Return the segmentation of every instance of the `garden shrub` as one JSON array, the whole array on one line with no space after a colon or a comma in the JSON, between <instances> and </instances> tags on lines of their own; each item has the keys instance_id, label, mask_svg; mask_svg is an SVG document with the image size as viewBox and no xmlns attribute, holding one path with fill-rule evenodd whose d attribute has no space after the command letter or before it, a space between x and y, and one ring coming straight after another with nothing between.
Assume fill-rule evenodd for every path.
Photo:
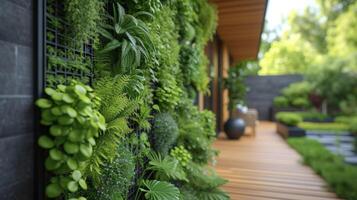
<instances>
[{"instance_id":1,"label":"garden shrub","mask_svg":"<svg viewBox=\"0 0 357 200\"><path fill-rule=\"evenodd\" d=\"M310 103L308 99L306 98L296 98L292 100L291 103L292 106L300 108L306 108L310 106Z\"/></svg>"},{"instance_id":2,"label":"garden shrub","mask_svg":"<svg viewBox=\"0 0 357 200\"><path fill-rule=\"evenodd\" d=\"M303 121L302 117L297 114L289 112L278 112L275 117L277 121L289 126L295 126L299 124L299 123Z\"/></svg>"},{"instance_id":3,"label":"garden shrub","mask_svg":"<svg viewBox=\"0 0 357 200\"><path fill-rule=\"evenodd\" d=\"M176 122L173 118L169 113L160 113L156 115L155 114L154 122L151 134L153 139L153 148L158 152L164 156L166 156L168 153L170 149L176 141L177 138L179 134L179 130Z\"/></svg>"},{"instance_id":4,"label":"garden shrub","mask_svg":"<svg viewBox=\"0 0 357 200\"><path fill-rule=\"evenodd\" d=\"M348 164L344 163L344 160L340 157L333 154L317 141L311 139L299 138L293 138L288 140L289 145L302 155L306 164L312 167L313 170L325 179L328 184L336 193L339 197L344 199L351 200L357 199L357 168Z\"/></svg>"},{"instance_id":5,"label":"garden shrub","mask_svg":"<svg viewBox=\"0 0 357 200\"><path fill-rule=\"evenodd\" d=\"M278 96L274 98L273 103L274 106L280 108L288 107L289 106L289 102L287 98L283 96Z\"/></svg>"},{"instance_id":6,"label":"garden shrub","mask_svg":"<svg viewBox=\"0 0 357 200\"><path fill-rule=\"evenodd\" d=\"M313 89L313 87L310 83L306 81L302 81L302 82L293 83L286 87L281 90L282 96L279 96L274 99L274 105L278 107L289 107L304 108L308 108L312 106L310 100L309 101L309 96Z\"/></svg>"}]
</instances>

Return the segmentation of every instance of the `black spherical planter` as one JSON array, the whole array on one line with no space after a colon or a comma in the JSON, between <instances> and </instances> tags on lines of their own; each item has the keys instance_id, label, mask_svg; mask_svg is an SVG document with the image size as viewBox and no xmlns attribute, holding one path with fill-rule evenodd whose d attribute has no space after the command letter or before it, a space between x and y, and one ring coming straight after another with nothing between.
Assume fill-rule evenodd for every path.
<instances>
[{"instance_id":1,"label":"black spherical planter","mask_svg":"<svg viewBox=\"0 0 357 200\"><path fill-rule=\"evenodd\" d=\"M224 125L224 130L229 140L230 139L236 139L236 140L240 138L244 133L245 129L245 123L242 119L238 118L231 118L227 120L227 121Z\"/></svg>"}]
</instances>

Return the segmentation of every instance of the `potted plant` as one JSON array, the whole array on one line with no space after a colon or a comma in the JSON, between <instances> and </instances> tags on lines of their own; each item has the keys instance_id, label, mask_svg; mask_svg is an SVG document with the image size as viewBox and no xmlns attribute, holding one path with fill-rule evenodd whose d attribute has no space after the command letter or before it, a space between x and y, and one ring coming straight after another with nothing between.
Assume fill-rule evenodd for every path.
<instances>
[{"instance_id":1,"label":"potted plant","mask_svg":"<svg viewBox=\"0 0 357 200\"><path fill-rule=\"evenodd\" d=\"M229 103L228 107L229 111L229 119L225 122L224 126L224 130L226 134L229 139L238 139L244 134L245 128L245 122L239 117L234 115L235 111L241 112L242 109L238 109L240 105L244 105L244 99L247 89L244 83L244 75L245 63L243 62L234 67L231 67L228 72L228 76L224 82L225 88L228 89Z\"/></svg>"}]
</instances>

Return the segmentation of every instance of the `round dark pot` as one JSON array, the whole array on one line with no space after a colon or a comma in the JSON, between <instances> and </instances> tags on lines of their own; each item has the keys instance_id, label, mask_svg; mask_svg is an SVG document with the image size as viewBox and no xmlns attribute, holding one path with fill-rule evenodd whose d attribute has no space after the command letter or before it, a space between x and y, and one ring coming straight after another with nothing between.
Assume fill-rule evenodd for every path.
<instances>
[{"instance_id":1,"label":"round dark pot","mask_svg":"<svg viewBox=\"0 0 357 200\"><path fill-rule=\"evenodd\" d=\"M244 133L245 129L245 124L244 120L243 120L239 118L231 118L227 120L227 121L224 125L224 130L229 140L230 139L236 139L236 140L240 138Z\"/></svg>"}]
</instances>

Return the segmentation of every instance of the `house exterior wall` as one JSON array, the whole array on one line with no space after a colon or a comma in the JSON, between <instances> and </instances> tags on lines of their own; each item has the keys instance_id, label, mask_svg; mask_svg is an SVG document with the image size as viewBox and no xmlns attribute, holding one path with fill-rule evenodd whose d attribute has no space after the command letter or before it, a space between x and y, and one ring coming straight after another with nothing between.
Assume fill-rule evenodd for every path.
<instances>
[{"instance_id":1,"label":"house exterior wall","mask_svg":"<svg viewBox=\"0 0 357 200\"><path fill-rule=\"evenodd\" d=\"M33 154L34 150L34 108L33 103L34 85L33 46L33 0L0 0L0 6L0 78L1 82L0 87L0 200L29 200L33 199L34 184L34 158Z\"/></svg>"}]
</instances>

